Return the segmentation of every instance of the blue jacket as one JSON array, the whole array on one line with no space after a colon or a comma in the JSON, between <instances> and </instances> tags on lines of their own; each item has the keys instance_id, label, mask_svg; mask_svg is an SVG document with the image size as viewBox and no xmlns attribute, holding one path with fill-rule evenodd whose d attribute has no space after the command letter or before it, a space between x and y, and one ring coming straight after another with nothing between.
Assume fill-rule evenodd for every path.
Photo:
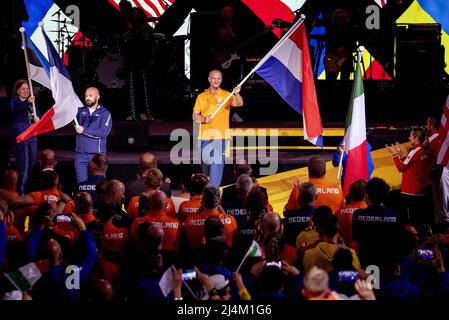
<instances>
[{"instance_id":1,"label":"blue jacket","mask_svg":"<svg viewBox=\"0 0 449 320\"><path fill-rule=\"evenodd\" d=\"M90 115L88 108L84 107L78 109L77 118L80 126L84 127L84 133L77 135L77 142L75 151L79 153L95 153L106 154L106 147L107 137L112 127L112 120L110 112L100 104L99 108Z\"/></svg>"},{"instance_id":2,"label":"blue jacket","mask_svg":"<svg viewBox=\"0 0 449 320\"><path fill-rule=\"evenodd\" d=\"M18 98L16 98L11 100L12 116L12 136L15 142L15 137L25 131L31 124L30 120L30 116L32 113L32 104L26 101L22 101ZM36 108L37 116L41 116L39 110ZM35 141L37 137L33 137Z\"/></svg>"},{"instance_id":3,"label":"blue jacket","mask_svg":"<svg viewBox=\"0 0 449 320\"><path fill-rule=\"evenodd\" d=\"M369 180L371 176L374 169L374 164L371 155L371 149L372 149L371 145L367 142L367 150L368 170L368 178ZM345 170L347 158L347 153L345 152L347 151L343 152L342 166L342 170L341 181L344 182ZM341 155L338 151L336 152L335 152L332 159L332 163L334 167L338 167L339 165ZM339 144L341 144L345 141L341 141L341 143Z\"/></svg>"},{"instance_id":4,"label":"blue jacket","mask_svg":"<svg viewBox=\"0 0 449 320\"><path fill-rule=\"evenodd\" d=\"M79 300L79 292L75 289L67 289L66 284L67 277L71 274L66 274L66 268L61 265L56 266L49 266L48 271L42 275L42 276L33 287L34 299L37 300L47 300L51 301L60 300ZM97 257L96 252L96 246L94 238L90 231L86 230L79 233L79 248L82 253L81 254L78 261L74 261L72 262L80 268L80 278L81 284L87 278L94 266ZM45 230L38 228L33 230L29 238L26 249L31 258L35 259L37 250L41 242Z\"/></svg>"}]
</instances>

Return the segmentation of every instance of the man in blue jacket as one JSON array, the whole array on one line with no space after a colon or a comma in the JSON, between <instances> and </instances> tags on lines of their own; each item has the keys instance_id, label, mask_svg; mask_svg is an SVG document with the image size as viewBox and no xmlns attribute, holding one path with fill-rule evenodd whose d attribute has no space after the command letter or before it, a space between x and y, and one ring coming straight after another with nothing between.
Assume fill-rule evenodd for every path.
<instances>
[{"instance_id":1,"label":"man in blue jacket","mask_svg":"<svg viewBox=\"0 0 449 320\"><path fill-rule=\"evenodd\" d=\"M98 103L100 98L98 89L94 87L89 87L85 93L85 100L86 106L78 109L77 118L79 125L75 127L77 134L75 164L76 174L78 183L88 180L88 169L89 163L95 154L99 154L106 155L106 146L107 138L112 126L112 120L110 112L108 110Z\"/></svg>"}]
</instances>

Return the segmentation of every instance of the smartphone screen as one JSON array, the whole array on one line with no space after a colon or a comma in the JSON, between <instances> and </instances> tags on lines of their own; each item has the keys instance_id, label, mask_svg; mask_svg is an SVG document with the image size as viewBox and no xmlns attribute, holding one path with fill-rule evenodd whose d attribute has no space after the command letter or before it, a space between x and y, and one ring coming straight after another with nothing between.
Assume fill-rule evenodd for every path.
<instances>
[{"instance_id":1,"label":"smartphone screen","mask_svg":"<svg viewBox=\"0 0 449 320\"><path fill-rule=\"evenodd\" d=\"M61 214L60 215L56 215L56 222L58 223L71 222L71 220L70 216Z\"/></svg>"},{"instance_id":2,"label":"smartphone screen","mask_svg":"<svg viewBox=\"0 0 449 320\"><path fill-rule=\"evenodd\" d=\"M417 252L418 257L423 260L429 260L433 259L433 250L427 249L418 249Z\"/></svg>"},{"instance_id":3,"label":"smartphone screen","mask_svg":"<svg viewBox=\"0 0 449 320\"><path fill-rule=\"evenodd\" d=\"M339 273L338 271L339 281L342 282L353 282L357 280L358 278L358 272L356 271L340 271Z\"/></svg>"},{"instance_id":4,"label":"smartphone screen","mask_svg":"<svg viewBox=\"0 0 449 320\"><path fill-rule=\"evenodd\" d=\"M188 270L186 270L186 271L182 273L182 280L185 281L191 280L196 278L196 272L192 269Z\"/></svg>"}]
</instances>

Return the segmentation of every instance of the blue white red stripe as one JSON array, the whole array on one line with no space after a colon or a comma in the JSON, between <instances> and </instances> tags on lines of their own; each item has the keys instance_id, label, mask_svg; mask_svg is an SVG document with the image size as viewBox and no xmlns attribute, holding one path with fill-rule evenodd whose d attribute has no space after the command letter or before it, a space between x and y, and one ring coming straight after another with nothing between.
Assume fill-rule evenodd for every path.
<instances>
[{"instance_id":1,"label":"blue white red stripe","mask_svg":"<svg viewBox=\"0 0 449 320\"><path fill-rule=\"evenodd\" d=\"M261 61L261 65L257 68L256 72L268 82L292 108L303 116L304 138L314 144L322 146L322 127L317 100L311 63L304 23L298 20L285 35L265 57Z\"/></svg>"}]
</instances>

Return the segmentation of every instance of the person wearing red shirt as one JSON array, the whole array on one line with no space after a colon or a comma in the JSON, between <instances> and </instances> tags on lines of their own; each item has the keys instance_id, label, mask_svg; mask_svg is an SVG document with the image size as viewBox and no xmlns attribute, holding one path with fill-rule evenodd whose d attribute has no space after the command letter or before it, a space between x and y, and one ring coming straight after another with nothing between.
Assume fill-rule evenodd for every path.
<instances>
[{"instance_id":1,"label":"person wearing red shirt","mask_svg":"<svg viewBox=\"0 0 449 320\"><path fill-rule=\"evenodd\" d=\"M209 184L204 189L202 197L202 207L201 211L198 215L187 218L184 224L184 229L190 248L193 249L199 248L205 244L204 233L204 223L207 218L214 215L219 217L224 225L226 241L228 247L232 248L233 239L237 233L237 224L235 218L231 215L219 212L218 208L220 201L220 192L218 188Z\"/></svg>"},{"instance_id":2,"label":"person wearing red shirt","mask_svg":"<svg viewBox=\"0 0 449 320\"><path fill-rule=\"evenodd\" d=\"M198 211L201 206L202 198L202 194L204 189L209 182L209 178L203 174L196 174L192 176L190 184L191 196L190 200L181 203L179 209L178 213L178 217L181 222L185 221L188 217L197 215Z\"/></svg>"},{"instance_id":3,"label":"person wearing red shirt","mask_svg":"<svg viewBox=\"0 0 449 320\"><path fill-rule=\"evenodd\" d=\"M420 224L431 224L433 221L433 215L429 214L426 199L426 189L431 183L429 174L431 166L431 160L423 145L426 136L424 128L415 128L410 131L409 140L412 146L406 156L402 156L402 148L394 145L386 146L387 150L391 153L396 167L402 174L401 196L402 218L404 221L409 222L416 226Z\"/></svg>"},{"instance_id":4,"label":"person wearing red shirt","mask_svg":"<svg viewBox=\"0 0 449 320\"><path fill-rule=\"evenodd\" d=\"M309 182L315 184L317 191L317 198L315 202L315 207L318 207L322 205L326 205L330 207L334 213L344 205L344 196L340 184L330 183L325 180L326 170L326 164L325 160L319 157L312 157L309 161L308 166ZM300 209L299 196L299 187L301 183L296 180L290 195L289 199L283 211L290 210Z\"/></svg>"},{"instance_id":5,"label":"person wearing red shirt","mask_svg":"<svg viewBox=\"0 0 449 320\"><path fill-rule=\"evenodd\" d=\"M103 201L98 204L96 215L100 221L104 224L104 242L105 257L108 253L114 263L120 260L123 251L128 240L128 230L125 228L117 227L113 224L113 220L116 214L116 206L112 203L107 201Z\"/></svg>"},{"instance_id":6,"label":"person wearing red shirt","mask_svg":"<svg viewBox=\"0 0 449 320\"><path fill-rule=\"evenodd\" d=\"M161 226L164 232L163 246L162 250L174 252L178 251L179 242L182 230L182 226L178 219L167 215L165 211L167 198L164 192L157 190L151 193L145 200L145 216L136 218L131 227L131 237L137 241L137 234L139 225L145 222L155 223Z\"/></svg>"},{"instance_id":7,"label":"person wearing red shirt","mask_svg":"<svg viewBox=\"0 0 449 320\"><path fill-rule=\"evenodd\" d=\"M145 183L147 187L147 191L142 194L147 195L151 193L156 190L160 189L163 179L163 174L159 169L155 168L150 168L147 172ZM139 215L140 211L139 210L140 202L141 195L132 197L128 205L127 212L131 219L132 220L136 219ZM167 198L167 206L165 210L166 213L174 218L176 215L175 208L173 202L170 198ZM141 214L144 212L141 210Z\"/></svg>"},{"instance_id":8,"label":"person wearing red shirt","mask_svg":"<svg viewBox=\"0 0 449 320\"><path fill-rule=\"evenodd\" d=\"M74 200L75 209L74 211L83 221L86 225L90 222L96 220L95 216L93 214L93 200L89 192L80 192L75 195Z\"/></svg>"},{"instance_id":9,"label":"person wearing red shirt","mask_svg":"<svg viewBox=\"0 0 449 320\"><path fill-rule=\"evenodd\" d=\"M359 179L352 183L349 189L349 203L344 205L344 207L338 210L335 215L338 219L339 227L339 233L343 239L344 243L348 246L351 246L352 240L352 218L355 211L359 209L363 209L367 207L366 198L366 183L363 179Z\"/></svg>"}]
</instances>

